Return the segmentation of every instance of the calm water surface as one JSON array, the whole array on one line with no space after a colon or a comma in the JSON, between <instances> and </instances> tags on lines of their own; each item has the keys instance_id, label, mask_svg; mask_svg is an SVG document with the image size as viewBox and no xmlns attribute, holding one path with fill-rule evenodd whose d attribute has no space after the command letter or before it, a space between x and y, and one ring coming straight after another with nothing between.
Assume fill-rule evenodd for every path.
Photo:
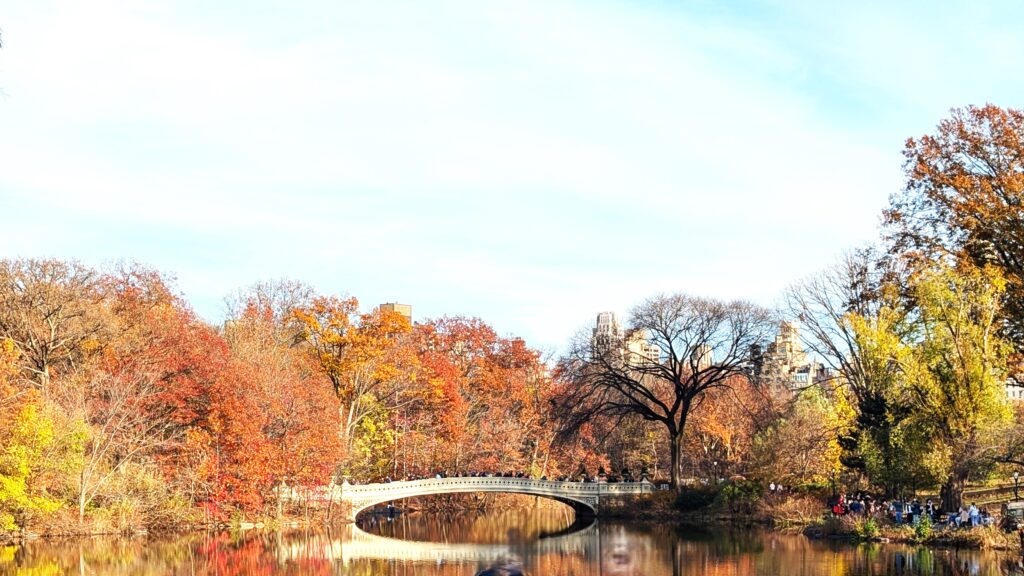
<instances>
[{"instance_id":1,"label":"calm water surface","mask_svg":"<svg viewBox=\"0 0 1024 576\"><path fill-rule=\"evenodd\" d=\"M95 538L77 541L36 542L20 547L0 546L0 575L99 574L124 575L230 575L337 574L365 576L449 575L470 576L495 565L518 566L528 576L672 576L685 574L801 576L806 575L1024 575L1017 556L989 552L932 550L898 545L843 545L809 541L801 536L788 536L762 531L728 531L658 525L603 522L573 534L538 538L543 534L564 530L571 522L571 513L554 510L521 510L483 515L469 514L447 517L414 514L392 519L383 518L364 521L359 529L276 532L250 531L244 533L198 534L172 538Z\"/></svg>"}]
</instances>

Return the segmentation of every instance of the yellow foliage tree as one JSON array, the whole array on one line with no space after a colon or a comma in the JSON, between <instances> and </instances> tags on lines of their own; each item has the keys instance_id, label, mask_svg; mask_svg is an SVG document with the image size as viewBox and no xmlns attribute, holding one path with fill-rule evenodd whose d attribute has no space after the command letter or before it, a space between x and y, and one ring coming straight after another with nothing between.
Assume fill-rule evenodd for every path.
<instances>
[{"instance_id":1,"label":"yellow foliage tree","mask_svg":"<svg viewBox=\"0 0 1024 576\"><path fill-rule=\"evenodd\" d=\"M32 389L17 390L11 382L16 370L17 351L12 340L5 339L0 342L0 530L9 531L24 528L27 522L36 514L53 512L61 503L47 494L45 487L39 485L37 472L46 452L54 442L53 423L41 413L37 392Z\"/></svg>"},{"instance_id":2,"label":"yellow foliage tree","mask_svg":"<svg viewBox=\"0 0 1024 576\"><path fill-rule=\"evenodd\" d=\"M413 397L409 394L411 385L416 382L417 358L411 337L411 324L407 318L393 311L378 309L368 313L359 313L356 298L316 297L311 305L297 309L294 314L304 331L305 340L322 371L329 379L340 402L339 411L342 422L341 434L345 442L347 454L353 454L353 445L362 420L378 409L394 410Z\"/></svg>"}]
</instances>

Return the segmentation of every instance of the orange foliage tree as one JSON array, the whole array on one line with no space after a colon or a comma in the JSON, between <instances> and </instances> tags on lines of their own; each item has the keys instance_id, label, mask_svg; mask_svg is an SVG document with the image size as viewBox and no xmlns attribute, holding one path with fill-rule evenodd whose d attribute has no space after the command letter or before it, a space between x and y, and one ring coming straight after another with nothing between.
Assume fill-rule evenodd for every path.
<instances>
[{"instance_id":1,"label":"orange foliage tree","mask_svg":"<svg viewBox=\"0 0 1024 576\"><path fill-rule=\"evenodd\" d=\"M298 320L310 355L321 372L331 383L338 402L339 427L337 431L342 441L349 465L353 464L352 455L361 430L369 436L387 423L389 416L415 399L413 392L417 382L418 361L411 337L412 326L407 318L393 311L379 309L360 314L356 298L315 297L310 304L294 310L294 317ZM372 452L379 452L387 448L375 443ZM393 436L386 436L385 442L394 445ZM373 420L373 416L384 417L384 422ZM380 454L367 454L374 458Z\"/></svg>"},{"instance_id":2,"label":"orange foliage tree","mask_svg":"<svg viewBox=\"0 0 1024 576\"><path fill-rule=\"evenodd\" d=\"M546 421L545 409L550 391L550 381L538 352L527 347L521 339L499 337L490 326L478 319L446 317L417 325L416 333L420 359L427 385L422 388L416 409L403 412L403 423L410 430L403 442L404 468L418 474L442 471L451 473L471 471L505 472L514 470L539 476L550 472L551 427Z\"/></svg>"},{"instance_id":3,"label":"orange foliage tree","mask_svg":"<svg viewBox=\"0 0 1024 576\"><path fill-rule=\"evenodd\" d=\"M904 152L906 183L904 190L891 198L890 208L884 213L885 235L893 253L931 261L937 258L947 258L981 267L992 265L999 267L1007 281L1004 303L1009 336L1018 344L1024 341L1024 110L1003 108L991 104L953 109L949 118L942 120L933 134L907 140Z\"/></svg>"},{"instance_id":4,"label":"orange foliage tree","mask_svg":"<svg viewBox=\"0 0 1024 576\"><path fill-rule=\"evenodd\" d=\"M275 313L272 303L253 295L247 299L247 304L226 325L225 336L239 365L240 375L245 380L248 400L257 410L251 417L259 423L260 444L266 446L267 477L276 488L321 486L328 483L344 454L341 439L334 431L339 430L340 423L334 397L323 376L311 362L309 356L294 344L289 314Z\"/></svg>"}]
</instances>

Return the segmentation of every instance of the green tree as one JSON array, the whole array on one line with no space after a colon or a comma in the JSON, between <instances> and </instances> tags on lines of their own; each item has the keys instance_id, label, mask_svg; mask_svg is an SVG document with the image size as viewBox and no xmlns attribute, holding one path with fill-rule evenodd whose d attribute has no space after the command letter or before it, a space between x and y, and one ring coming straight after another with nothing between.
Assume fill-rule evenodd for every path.
<instances>
[{"instance_id":1,"label":"green tree","mask_svg":"<svg viewBox=\"0 0 1024 576\"><path fill-rule=\"evenodd\" d=\"M904 467L904 471L876 467L872 481L908 481L907 474L941 478L943 508L955 510L960 506L964 487L969 478L983 475L998 456L1001 440L1012 420L1004 389L1009 345L997 335L1001 299L1006 284L996 270L968 267L958 270L944 265L920 270L911 277L908 293L910 310L896 311L897 303L881 307L875 316L851 319L862 345L878 363L899 367L886 390L889 404L906 408L907 417L891 429L886 446L873 446L891 450ZM899 327L888 319L893 317L903 317ZM878 440L868 435L864 440L867 444Z\"/></svg>"},{"instance_id":2,"label":"green tree","mask_svg":"<svg viewBox=\"0 0 1024 576\"><path fill-rule=\"evenodd\" d=\"M994 269L957 271L947 267L926 271L913 283L913 294L916 300L915 339L910 362L903 362L906 375L897 391L913 408L912 419L915 424L929 430L935 442L928 461L943 481L942 491L943 507L956 510L961 504L964 485L971 476L982 474L992 462L1003 435L1013 420L1005 393L1006 362L1011 346L997 334L1001 299L1007 284Z\"/></svg>"},{"instance_id":3,"label":"green tree","mask_svg":"<svg viewBox=\"0 0 1024 576\"><path fill-rule=\"evenodd\" d=\"M918 427L906 425L914 408L896 393L903 375L902 367L911 361L911 350L904 341L912 329L907 307L893 284L887 284L878 290L874 307L866 314L848 313L840 320L852 336L852 348L856 350L860 386L851 386L859 409L849 435L862 468L875 485L883 487L888 495L898 495L907 489L933 480L924 464L924 455L928 449L927 435Z\"/></svg>"}]
</instances>

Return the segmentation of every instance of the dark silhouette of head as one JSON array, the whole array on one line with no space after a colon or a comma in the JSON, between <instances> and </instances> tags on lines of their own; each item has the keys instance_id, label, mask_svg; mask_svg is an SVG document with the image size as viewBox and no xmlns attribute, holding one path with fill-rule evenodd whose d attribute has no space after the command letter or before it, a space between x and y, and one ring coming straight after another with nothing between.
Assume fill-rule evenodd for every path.
<instances>
[{"instance_id":1,"label":"dark silhouette of head","mask_svg":"<svg viewBox=\"0 0 1024 576\"><path fill-rule=\"evenodd\" d=\"M496 562L490 567L484 570L477 572L475 576L526 576L521 563L515 560L505 559Z\"/></svg>"}]
</instances>

